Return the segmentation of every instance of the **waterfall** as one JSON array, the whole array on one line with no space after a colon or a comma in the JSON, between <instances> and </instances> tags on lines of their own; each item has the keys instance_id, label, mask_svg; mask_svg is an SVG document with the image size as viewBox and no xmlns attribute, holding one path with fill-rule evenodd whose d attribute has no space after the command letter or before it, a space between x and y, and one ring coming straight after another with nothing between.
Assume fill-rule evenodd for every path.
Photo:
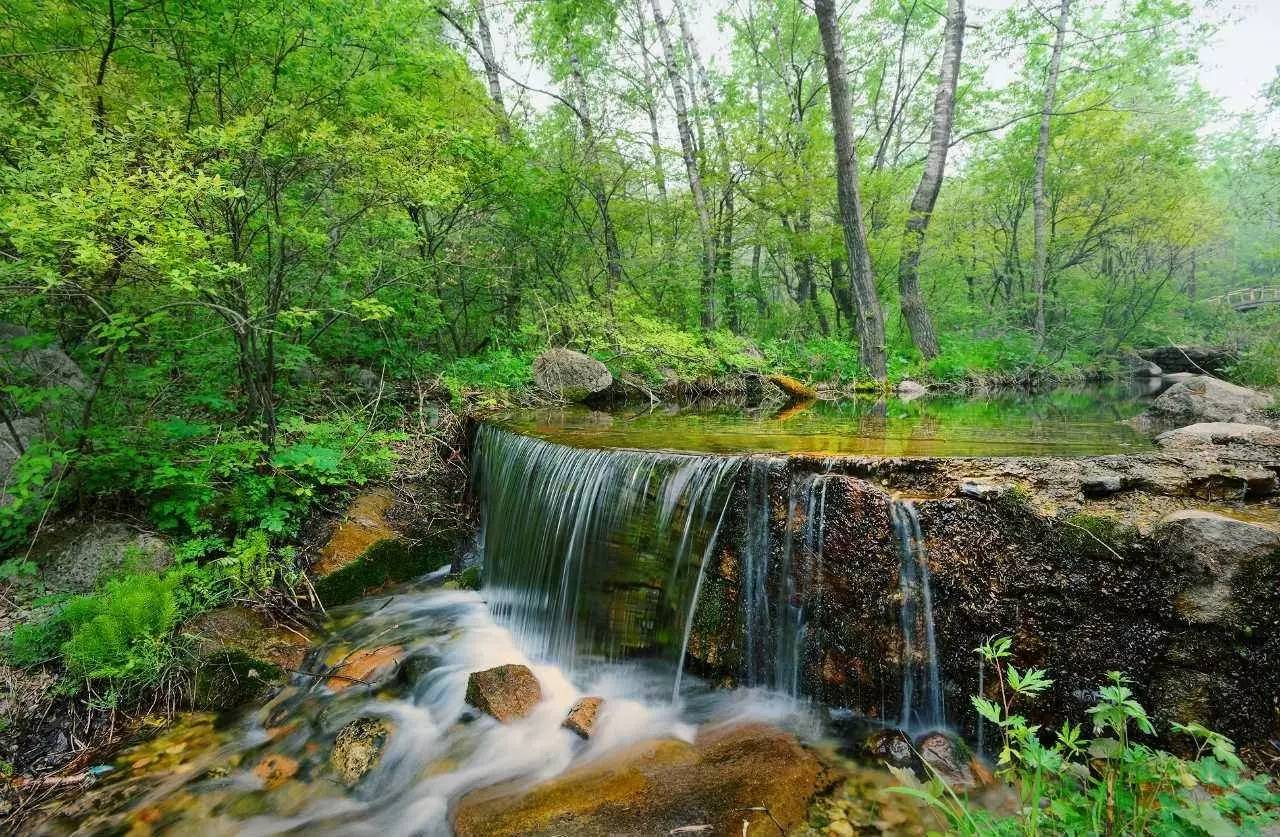
<instances>
[{"instance_id":1,"label":"waterfall","mask_svg":"<svg viewBox=\"0 0 1280 837\"><path fill-rule=\"evenodd\" d=\"M610 659L658 651L674 652L677 638L681 657L676 676L678 681L708 560L712 554L741 460L735 457L697 456L651 451L577 449L482 425L476 433L474 485L481 509L480 546L484 559L484 589L493 613L531 657L554 663L571 672L581 655L595 655Z\"/></svg>"},{"instance_id":2,"label":"waterfall","mask_svg":"<svg viewBox=\"0 0 1280 837\"><path fill-rule=\"evenodd\" d=\"M792 479L788 503L788 518L782 558L782 570L778 579L779 596L777 607L779 626L776 635L775 663L773 689L798 698L800 691L800 675L804 660L805 644L812 606L806 607L806 603L817 599L814 587L820 577L823 521L828 480L825 474L805 474ZM798 523L800 529L798 541L793 532Z\"/></svg>"},{"instance_id":3,"label":"waterfall","mask_svg":"<svg viewBox=\"0 0 1280 837\"><path fill-rule=\"evenodd\" d=\"M891 504L891 520L899 545L900 567L900 626L902 638L902 699L899 724L903 729L925 729L945 726L945 715L936 645L929 569L919 522L914 505L909 501L895 500Z\"/></svg>"}]
</instances>

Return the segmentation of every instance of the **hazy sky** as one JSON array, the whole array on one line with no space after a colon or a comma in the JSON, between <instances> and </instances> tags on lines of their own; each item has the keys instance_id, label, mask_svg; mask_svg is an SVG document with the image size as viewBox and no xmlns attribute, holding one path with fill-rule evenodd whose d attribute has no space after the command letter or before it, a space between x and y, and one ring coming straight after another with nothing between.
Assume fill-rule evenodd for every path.
<instances>
[{"instance_id":1,"label":"hazy sky","mask_svg":"<svg viewBox=\"0 0 1280 837\"><path fill-rule=\"evenodd\" d=\"M1216 36L1201 52L1200 80L1210 92L1222 98L1228 111L1241 112L1258 105L1260 91L1275 75L1280 56L1280 0L1191 0L1197 16L1206 21L1226 21ZM727 35L718 31L715 20L716 11L726 5L726 0L684 0L695 21L693 25L704 56L722 65L727 59ZM509 72L538 86L548 84L546 73L518 50L500 23L494 30L500 59ZM970 20L978 20L1027 0L968 0L967 8ZM541 108L550 103L548 98L527 94ZM499 19L505 0L490 3ZM1101 2L1106 0L1075 0L1085 4ZM1039 0L1047 7L1053 0Z\"/></svg>"}]
</instances>

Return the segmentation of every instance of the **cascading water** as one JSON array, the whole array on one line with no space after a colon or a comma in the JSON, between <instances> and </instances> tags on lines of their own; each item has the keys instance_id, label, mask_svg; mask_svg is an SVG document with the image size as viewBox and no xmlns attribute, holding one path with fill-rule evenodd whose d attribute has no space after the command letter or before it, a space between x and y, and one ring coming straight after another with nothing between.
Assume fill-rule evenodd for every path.
<instances>
[{"instance_id":1,"label":"cascading water","mask_svg":"<svg viewBox=\"0 0 1280 837\"><path fill-rule=\"evenodd\" d=\"M902 656L902 699L899 724L903 729L927 729L943 727L946 723L936 643L928 562L916 509L912 503L895 499L891 504L890 513L893 528L899 544L900 568L900 625L903 645Z\"/></svg>"},{"instance_id":2,"label":"cascading water","mask_svg":"<svg viewBox=\"0 0 1280 837\"><path fill-rule=\"evenodd\" d=\"M782 558L783 562L778 582L779 594L777 609L779 624L776 634L776 646L773 688L794 697L799 697L801 670L804 662L807 631L812 614L804 602L818 599L814 588L821 576L823 523L828 480L825 474L805 474L792 479L789 493L787 526ZM799 538L793 531L799 525Z\"/></svg>"},{"instance_id":3,"label":"cascading water","mask_svg":"<svg viewBox=\"0 0 1280 837\"><path fill-rule=\"evenodd\" d=\"M475 444L475 477L482 513L480 538L484 557L485 591L496 618L508 626L526 652L571 672L582 655L612 659L653 651L680 651L676 671L677 693L697 600L741 462L739 458L618 450L577 449L522 436L487 425L478 428Z\"/></svg>"}]
</instances>

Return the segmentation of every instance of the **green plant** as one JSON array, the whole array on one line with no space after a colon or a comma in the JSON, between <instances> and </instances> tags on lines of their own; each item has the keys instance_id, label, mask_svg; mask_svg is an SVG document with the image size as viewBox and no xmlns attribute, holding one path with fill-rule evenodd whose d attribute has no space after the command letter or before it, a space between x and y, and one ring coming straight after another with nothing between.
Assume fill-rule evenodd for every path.
<instances>
[{"instance_id":1,"label":"green plant","mask_svg":"<svg viewBox=\"0 0 1280 837\"><path fill-rule=\"evenodd\" d=\"M1154 735L1154 724L1129 687L1129 682L1121 672L1108 672L1108 682L1099 689L1098 701L1089 711L1095 738L1084 739L1081 726L1066 722L1051 735L1025 718L1021 710L1053 684L1042 669L1013 667L1011 638L992 638L975 651L996 673L995 699L977 694L970 699L982 720L997 727L1001 736L997 775L1016 789L1021 804L1016 815L998 816L975 805L947 785L936 771L925 784L908 773L896 770L904 786L891 789L924 801L942 814L955 834L1036 835L1040 834L1211 835L1261 834L1265 827L1280 822L1280 795L1269 776L1248 774L1229 739L1198 724L1172 724L1173 731L1191 738L1196 754L1187 760L1134 740L1135 733Z\"/></svg>"}]
</instances>

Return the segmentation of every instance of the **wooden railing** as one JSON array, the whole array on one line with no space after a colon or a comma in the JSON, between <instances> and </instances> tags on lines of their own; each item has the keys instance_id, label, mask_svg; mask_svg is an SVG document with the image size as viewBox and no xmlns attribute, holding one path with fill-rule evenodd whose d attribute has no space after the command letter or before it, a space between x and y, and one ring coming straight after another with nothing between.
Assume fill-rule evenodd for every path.
<instances>
[{"instance_id":1,"label":"wooden railing","mask_svg":"<svg viewBox=\"0 0 1280 837\"><path fill-rule=\"evenodd\" d=\"M1235 290L1225 294L1206 299L1206 303L1228 305L1238 311L1250 310L1263 304L1280 303L1280 286L1269 286Z\"/></svg>"}]
</instances>

